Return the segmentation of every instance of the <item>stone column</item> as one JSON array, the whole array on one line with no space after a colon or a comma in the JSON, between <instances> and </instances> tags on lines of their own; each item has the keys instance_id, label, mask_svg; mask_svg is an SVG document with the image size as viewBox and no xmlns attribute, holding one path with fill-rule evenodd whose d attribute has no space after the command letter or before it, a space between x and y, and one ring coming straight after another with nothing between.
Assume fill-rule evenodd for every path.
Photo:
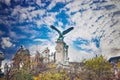
<instances>
[{"instance_id":1,"label":"stone column","mask_svg":"<svg viewBox=\"0 0 120 80\"><path fill-rule=\"evenodd\" d=\"M69 46L65 43L64 44L65 56L65 60L64 65L69 65L69 62L68 51Z\"/></svg>"},{"instance_id":2,"label":"stone column","mask_svg":"<svg viewBox=\"0 0 120 80\"><path fill-rule=\"evenodd\" d=\"M65 60L65 55L64 42L58 42L57 40L56 44L57 44L55 48L56 52L56 64L63 64Z\"/></svg>"}]
</instances>

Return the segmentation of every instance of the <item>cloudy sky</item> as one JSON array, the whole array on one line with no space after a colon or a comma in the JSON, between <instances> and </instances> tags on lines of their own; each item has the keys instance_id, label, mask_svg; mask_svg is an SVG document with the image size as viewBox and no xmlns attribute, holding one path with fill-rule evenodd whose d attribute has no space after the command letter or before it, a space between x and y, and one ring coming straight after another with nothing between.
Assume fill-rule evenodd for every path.
<instances>
[{"instance_id":1,"label":"cloudy sky","mask_svg":"<svg viewBox=\"0 0 120 80\"><path fill-rule=\"evenodd\" d=\"M29 49L32 55L35 54L35 50L41 51L46 47L47 47L53 52L55 51L54 48L56 44L55 41L57 40L58 36L57 32L56 32L50 28L50 25L54 25L56 27L61 31L68 29L66 28L74 27L74 30L73 30L69 33L65 35L65 39L64 40L69 46L69 57L71 61L79 61L85 58L88 58L93 57L96 55L105 55L108 57L120 54L120 0L0 0L0 51L3 52L6 59L11 59L13 55L20 47L22 45L24 45L24 47Z\"/></svg>"}]
</instances>

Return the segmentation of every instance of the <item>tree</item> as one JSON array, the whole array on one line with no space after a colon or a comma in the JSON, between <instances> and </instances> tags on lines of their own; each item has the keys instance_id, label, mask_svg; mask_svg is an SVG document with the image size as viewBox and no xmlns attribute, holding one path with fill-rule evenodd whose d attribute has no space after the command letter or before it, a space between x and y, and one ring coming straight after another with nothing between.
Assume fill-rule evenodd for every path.
<instances>
[{"instance_id":1,"label":"tree","mask_svg":"<svg viewBox=\"0 0 120 80\"><path fill-rule=\"evenodd\" d=\"M50 70L46 72L40 73L39 76L35 77L34 76L34 80L70 80L69 74L65 72L65 71L61 69L60 72L58 72L54 70Z\"/></svg>"},{"instance_id":2,"label":"tree","mask_svg":"<svg viewBox=\"0 0 120 80\"><path fill-rule=\"evenodd\" d=\"M85 75L81 77L86 79L83 80L103 80L101 79L106 80L114 79L113 78L113 74L114 76L112 69L112 67L109 62L105 59L104 58L103 56L98 56L100 57L96 57L94 58L89 60L85 60L84 62L84 66L85 70L83 73L80 73Z\"/></svg>"},{"instance_id":3,"label":"tree","mask_svg":"<svg viewBox=\"0 0 120 80\"><path fill-rule=\"evenodd\" d=\"M30 57L25 57L23 61L22 60L23 64L21 68L20 66L19 69L14 66L11 66L15 64L11 64L10 68L9 66L8 68L8 66L6 63L7 66L3 69L6 70L5 73L5 80L33 80L32 76L31 72L32 74L30 67L31 66Z\"/></svg>"},{"instance_id":4,"label":"tree","mask_svg":"<svg viewBox=\"0 0 120 80\"><path fill-rule=\"evenodd\" d=\"M70 78L69 74L66 70L62 69L62 68L58 70L57 68L56 70L56 65L52 63L50 64L49 64L47 68L49 69L40 73L39 74L38 76L34 76L34 80L70 80Z\"/></svg>"},{"instance_id":5,"label":"tree","mask_svg":"<svg viewBox=\"0 0 120 80\"><path fill-rule=\"evenodd\" d=\"M23 69L17 71L16 72L12 80L33 80L33 78L31 72L27 70Z\"/></svg>"}]
</instances>

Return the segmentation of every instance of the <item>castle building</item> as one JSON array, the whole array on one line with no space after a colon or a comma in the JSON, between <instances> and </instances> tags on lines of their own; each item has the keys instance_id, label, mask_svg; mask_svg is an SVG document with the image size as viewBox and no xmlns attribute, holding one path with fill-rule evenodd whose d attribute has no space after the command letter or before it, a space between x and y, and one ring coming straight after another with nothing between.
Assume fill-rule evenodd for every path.
<instances>
[{"instance_id":1,"label":"castle building","mask_svg":"<svg viewBox=\"0 0 120 80\"><path fill-rule=\"evenodd\" d=\"M44 67L43 59L44 61L44 59L42 55L37 51L36 52L35 56L31 58L31 63L32 63L31 67L33 68L31 68L34 74L36 74L40 73L40 72Z\"/></svg>"},{"instance_id":2,"label":"castle building","mask_svg":"<svg viewBox=\"0 0 120 80\"><path fill-rule=\"evenodd\" d=\"M12 64L13 68L20 69L21 67L25 68L30 69L30 53L28 49L24 49L22 45L18 51L17 51L12 60L13 60L13 66Z\"/></svg>"},{"instance_id":3,"label":"castle building","mask_svg":"<svg viewBox=\"0 0 120 80\"><path fill-rule=\"evenodd\" d=\"M44 63L49 63L50 59L49 61L49 56L50 50L47 48L49 47L45 48L43 52L42 53L42 54L44 58Z\"/></svg>"}]
</instances>

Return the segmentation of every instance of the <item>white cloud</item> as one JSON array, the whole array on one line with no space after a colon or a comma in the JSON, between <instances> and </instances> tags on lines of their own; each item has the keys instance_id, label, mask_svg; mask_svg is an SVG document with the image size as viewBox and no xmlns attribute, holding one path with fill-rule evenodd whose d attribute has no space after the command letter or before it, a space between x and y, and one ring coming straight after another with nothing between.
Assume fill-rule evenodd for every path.
<instances>
[{"instance_id":1,"label":"white cloud","mask_svg":"<svg viewBox=\"0 0 120 80\"><path fill-rule=\"evenodd\" d=\"M68 55L70 62L80 62L85 59L90 59L96 56L95 55L94 53L88 53L83 51L79 51L75 49L73 48L75 47L69 46Z\"/></svg>"},{"instance_id":2,"label":"white cloud","mask_svg":"<svg viewBox=\"0 0 120 80\"><path fill-rule=\"evenodd\" d=\"M41 3L41 0L36 0L36 4L40 6L41 7L42 6L43 8L46 4L45 3ZM47 0L46 1L47 3ZM48 0L48 1L49 1L50 0Z\"/></svg>"},{"instance_id":3,"label":"white cloud","mask_svg":"<svg viewBox=\"0 0 120 80\"><path fill-rule=\"evenodd\" d=\"M33 18L34 17L37 15L42 16L45 14L45 10L43 9L39 9L41 10L37 10L30 12L30 14Z\"/></svg>"},{"instance_id":4,"label":"white cloud","mask_svg":"<svg viewBox=\"0 0 120 80\"><path fill-rule=\"evenodd\" d=\"M46 8L49 10L51 10L56 4L57 3L56 0L52 0L54 1L51 1L51 4Z\"/></svg>"},{"instance_id":5,"label":"white cloud","mask_svg":"<svg viewBox=\"0 0 120 80\"><path fill-rule=\"evenodd\" d=\"M26 35L22 35L18 34L17 33L13 31L9 31L9 36L12 38L16 39L20 39L27 38L27 36ZM18 36L19 36L19 37L18 38Z\"/></svg>"},{"instance_id":6,"label":"white cloud","mask_svg":"<svg viewBox=\"0 0 120 80\"><path fill-rule=\"evenodd\" d=\"M27 19L27 15L24 13L23 12L20 16L22 20L23 20Z\"/></svg>"},{"instance_id":7,"label":"white cloud","mask_svg":"<svg viewBox=\"0 0 120 80\"><path fill-rule=\"evenodd\" d=\"M17 21L19 18L19 22L24 22L25 21L29 22L33 22L37 24L37 27L41 27L42 24L46 24L49 25L53 24L56 20L55 19L56 14L59 14L57 12L55 13L51 12L47 13L45 9L41 9L35 10L34 11L35 7L29 7L25 8L20 6L16 6L13 10L12 14L10 15L12 16L16 16L17 19L18 17ZM38 20L34 19L37 18L39 15L39 19ZM48 15L44 17L43 16L44 14Z\"/></svg>"},{"instance_id":8,"label":"white cloud","mask_svg":"<svg viewBox=\"0 0 120 80\"><path fill-rule=\"evenodd\" d=\"M36 21L35 21L37 25L38 28L43 26L40 25L44 24L48 26L52 25L57 21L56 18L56 14L57 16L58 12L51 12L47 13L46 11L46 16L45 17L41 17L41 19ZM59 23L59 25L62 25L62 23ZM40 16L42 16L41 14Z\"/></svg>"},{"instance_id":9,"label":"white cloud","mask_svg":"<svg viewBox=\"0 0 120 80\"><path fill-rule=\"evenodd\" d=\"M11 0L5 0L6 5L9 5L7 6L11 5Z\"/></svg>"},{"instance_id":10,"label":"white cloud","mask_svg":"<svg viewBox=\"0 0 120 80\"><path fill-rule=\"evenodd\" d=\"M76 12L80 10L81 9L80 2L81 4L81 0L78 0L74 1L66 5L65 7L71 9L67 12L70 14L72 12Z\"/></svg>"},{"instance_id":11,"label":"white cloud","mask_svg":"<svg viewBox=\"0 0 120 80\"><path fill-rule=\"evenodd\" d=\"M56 13L53 14L52 12L51 15L44 18L43 17L44 23L45 24L46 24L50 26L52 24L56 21L55 15Z\"/></svg>"},{"instance_id":12,"label":"white cloud","mask_svg":"<svg viewBox=\"0 0 120 80\"><path fill-rule=\"evenodd\" d=\"M49 10L50 10L54 7L55 7L57 3L64 3L62 4L67 3L73 0L52 0L51 3L47 8Z\"/></svg>"},{"instance_id":13,"label":"white cloud","mask_svg":"<svg viewBox=\"0 0 120 80\"><path fill-rule=\"evenodd\" d=\"M47 46L50 50L50 53L55 52L55 44L51 43L49 40L43 39L34 39L34 41L38 41L43 43L41 44L33 45L29 47L30 53L31 55L35 55L37 50L38 51L41 53Z\"/></svg>"},{"instance_id":14,"label":"white cloud","mask_svg":"<svg viewBox=\"0 0 120 80\"><path fill-rule=\"evenodd\" d=\"M12 43L10 38L8 37L2 37L1 45L3 49L8 48L14 46L16 45Z\"/></svg>"},{"instance_id":15,"label":"white cloud","mask_svg":"<svg viewBox=\"0 0 120 80\"><path fill-rule=\"evenodd\" d=\"M95 43L94 42L90 42L89 46L83 45L80 47L88 49L89 48L93 50L96 54L98 53L103 54L106 49L109 51L114 47L120 49L119 44L120 46L119 40L120 42L120 37L119 39L120 33L119 35L120 31L120 26L119 28L120 23L120 22L119 22L111 28L110 27L113 23L114 22L118 20L119 21L120 21L120 17L118 16L116 16L112 17L113 14L112 13L116 11L119 11L120 10L118 6L119 1L113 1L117 7L117 8L109 10L104 10L106 9L100 10L94 10L90 9L90 5L88 5L92 2L88 0L87 3L87 4L81 6L80 4L84 1L81 0L81 1L76 0L78 1L75 1L66 5L65 8L69 8L71 10L66 11L66 15L67 13L70 17L69 19L70 23L74 23L74 22L76 23L74 28L75 29L70 32L71 33L66 34L65 41L65 42L71 46L74 46L71 44L73 44L72 42L76 40L76 39L80 37L81 38L91 41L93 37L94 38L102 36L101 40L100 41L100 48L97 48ZM86 54L89 55L91 54L89 52L88 54L84 52L84 53L79 52L81 51L76 51L79 55L80 56L80 53L81 55L81 56ZM108 2L104 4L104 6L107 5L113 4L111 3L113 2L109 1ZM71 49L70 54L75 53L74 50L75 52L75 48ZM85 9L87 10L81 13L78 11L81 9ZM104 16L101 18L96 22L96 21L100 16ZM77 12L73 15L71 15L72 12ZM112 31L115 31L113 30L117 30L116 32L112 33ZM98 4L94 4L95 8L97 5ZM109 53L105 53L108 55L109 55ZM95 32L95 34L92 33ZM113 41L112 42L112 43L109 42ZM102 52L100 51L101 49L102 51ZM75 56L78 54L74 55Z\"/></svg>"},{"instance_id":16,"label":"white cloud","mask_svg":"<svg viewBox=\"0 0 120 80\"><path fill-rule=\"evenodd\" d=\"M16 16L17 20L19 20L19 22L21 22L26 21L24 20L28 18L29 21L32 21L32 18L36 16L38 13L41 14L43 13L39 11L41 11L42 10L34 11L35 7L29 7L25 8L18 5L19 6L16 6L13 10L11 14L11 16L14 16L12 17ZM30 11L31 11L31 12L30 13Z\"/></svg>"},{"instance_id":17,"label":"white cloud","mask_svg":"<svg viewBox=\"0 0 120 80\"><path fill-rule=\"evenodd\" d=\"M48 42L48 40L44 39L34 39L33 41L45 42Z\"/></svg>"}]
</instances>

